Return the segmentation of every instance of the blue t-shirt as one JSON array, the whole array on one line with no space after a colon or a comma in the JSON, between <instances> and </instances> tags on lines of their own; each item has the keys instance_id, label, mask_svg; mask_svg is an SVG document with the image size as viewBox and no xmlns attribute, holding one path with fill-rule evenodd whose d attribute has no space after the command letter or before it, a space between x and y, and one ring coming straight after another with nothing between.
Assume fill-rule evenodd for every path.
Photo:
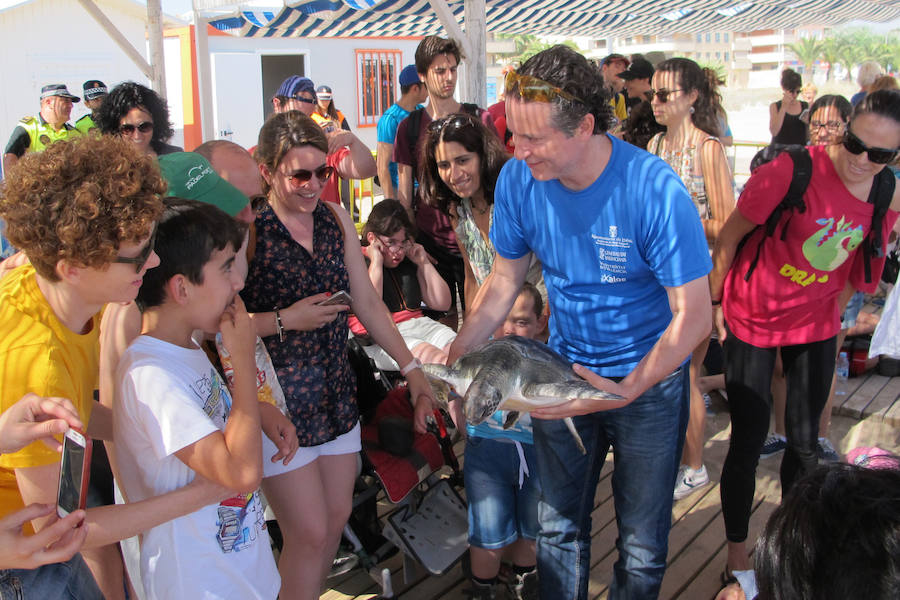
<instances>
[{"instance_id":1,"label":"blue t-shirt","mask_svg":"<svg viewBox=\"0 0 900 600\"><path fill-rule=\"evenodd\" d=\"M587 366L605 377L627 376L658 340L672 318L665 287L676 287L708 274L712 266L700 218L681 180L663 160L609 135L612 146L610 161L595 182L582 191L570 191L556 179L544 182L535 180L523 160L509 160L503 168L496 185L493 224L489 235L498 255L514 260L532 251L542 263L551 309L549 346L570 360Z\"/></svg>"},{"instance_id":2,"label":"blue t-shirt","mask_svg":"<svg viewBox=\"0 0 900 600\"><path fill-rule=\"evenodd\" d=\"M411 113L395 103L385 111L379 119L377 125L377 142L390 144L394 144L397 131L399 124ZM398 167L396 162L392 161L389 164L389 170L394 189L399 186L398 175ZM421 105L417 105L416 109L421 108Z\"/></svg>"}]
</instances>

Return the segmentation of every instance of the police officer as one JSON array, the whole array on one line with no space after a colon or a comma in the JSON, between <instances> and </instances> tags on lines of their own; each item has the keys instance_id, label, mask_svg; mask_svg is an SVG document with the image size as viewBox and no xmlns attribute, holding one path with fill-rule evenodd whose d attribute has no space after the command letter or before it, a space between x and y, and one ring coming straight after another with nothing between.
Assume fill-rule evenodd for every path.
<instances>
[{"instance_id":1,"label":"police officer","mask_svg":"<svg viewBox=\"0 0 900 600\"><path fill-rule=\"evenodd\" d=\"M41 151L53 142L82 135L75 127L67 123L71 113L73 102L79 102L80 98L69 93L65 84L49 84L42 88L40 97L41 107L38 117L26 117L20 120L13 132L4 152L3 162L4 174L27 152Z\"/></svg>"},{"instance_id":2,"label":"police officer","mask_svg":"<svg viewBox=\"0 0 900 600\"><path fill-rule=\"evenodd\" d=\"M92 112L83 116L76 121L75 128L87 135L90 131L98 129L93 118L105 98L108 94L108 88L102 81L96 80L88 80L83 85L83 95L86 108L90 109Z\"/></svg>"}]
</instances>

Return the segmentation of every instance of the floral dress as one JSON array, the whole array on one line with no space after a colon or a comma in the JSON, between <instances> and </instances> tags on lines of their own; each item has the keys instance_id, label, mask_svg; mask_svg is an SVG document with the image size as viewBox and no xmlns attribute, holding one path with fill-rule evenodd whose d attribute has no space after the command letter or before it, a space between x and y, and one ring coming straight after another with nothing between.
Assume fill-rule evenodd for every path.
<instances>
[{"instance_id":1,"label":"floral dress","mask_svg":"<svg viewBox=\"0 0 900 600\"><path fill-rule=\"evenodd\" d=\"M274 335L263 338L285 395L288 416L295 426L301 446L314 446L330 441L352 429L359 422L355 393L355 379L347 359L348 313L342 311L332 323L311 331L286 330L283 343ZM331 210L320 200L314 211L313 255L296 242L268 204L257 216L255 254L241 295L249 312L268 312L287 307L305 297L327 291L349 290L349 279L344 260L344 242L342 230Z\"/></svg>"}]
</instances>

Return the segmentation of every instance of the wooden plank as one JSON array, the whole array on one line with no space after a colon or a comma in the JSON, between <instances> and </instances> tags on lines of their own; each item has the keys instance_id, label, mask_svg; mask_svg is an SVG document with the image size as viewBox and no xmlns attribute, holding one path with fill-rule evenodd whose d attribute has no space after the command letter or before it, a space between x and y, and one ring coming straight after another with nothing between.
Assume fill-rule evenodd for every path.
<instances>
[{"instance_id":1,"label":"wooden plank","mask_svg":"<svg viewBox=\"0 0 900 600\"><path fill-rule=\"evenodd\" d=\"M867 380L872 373L867 373L860 376L849 378L842 382L838 382L832 409L832 414L841 414L844 406L853 396L857 391Z\"/></svg>"},{"instance_id":2,"label":"wooden plank","mask_svg":"<svg viewBox=\"0 0 900 600\"><path fill-rule=\"evenodd\" d=\"M849 416L857 419L861 418L866 408L872 400L881 390L887 383L890 378L875 374L870 374L866 380L852 396L842 406L838 414Z\"/></svg>"},{"instance_id":3,"label":"wooden plank","mask_svg":"<svg viewBox=\"0 0 900 600\"><path fill-rule=\"evenodd\" d=\"M886 413L895 403L900 395L900 378L889 378L886 384L866 407L863 412L863 418L875 416L883 420Z\"/></svg>"},{"instance_id":4,"label":"wooden plank","mask_svg":"<svg viewBox=\"0 0 900 600\"><path fill-rule=\"evenodd\" d=\"M885 411L883 418L884 422L896 427L900 428L900 398L892 406Z\"/></svg>"}]
</instances>

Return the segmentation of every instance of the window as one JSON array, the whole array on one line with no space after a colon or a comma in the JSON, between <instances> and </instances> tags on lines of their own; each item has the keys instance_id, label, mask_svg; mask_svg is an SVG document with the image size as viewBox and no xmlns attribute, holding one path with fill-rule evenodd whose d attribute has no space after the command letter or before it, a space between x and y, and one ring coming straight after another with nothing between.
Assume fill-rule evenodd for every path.
<instances>
[{"instance_id":1,"label":"window","mask_svg":"<svg viewBox=\"0 0 900 600\"><path fill-rule=\"evenodd\" d=\"M711 35L710 33L706 33L705 36L705 41L708 43L712 42L711 41Z\"/></svg>"},{"instance_id":2,"label":"window","mask_svg":"<svg viewBox=\"0 0 900 600\"><path fill-rule=\"evenodd\" d=\"M395 83L399 74L399 67L402 58L400 50L356 50L358 89L358 127L374 127L383 112L393 104L396 96Z\"/></svg>"},{"instance_id":3,"label":"window","mask_svg":"<svg viewBox=\"0 0 900 600\"><path fill-rule=\"evenodd\" d=\"M721 53L720 52L716 52L715 55L715 56L718 61L721 57Z\"/></svg>"},{"instance_id":4,"label":"window","mask_svg":"<svg viewBox=\"0 0 900 600\"><path fill-rule=\"evenodd\" d=\"M729 52L724 52L724 59L726 63L729 61Z\"/></svg>"},{"instance_id":5,"label":"window","mask_svg":"<svg viewBox=\"0 0 900 600\"><path fill-rule=\"evenodd\" d=\"M725 43L729 43L729 33L724 33L724 41Z\"/></svg>"},{"instance_id":6,"label":"window","mask_svg":"<svg viewBox=\"0 0 900 600\"><path fill-rule=\"evenodd\" d=\"M719 32L718 32L716 33L715 34L715 40L718 44L721 40L721 36Z\"/></svg>"},{"instance_id":7,"label":"window","mask_svg":"<svg viewBox=\"0 0 900 600\"><path fill-rule=\"evenodd\" d=\"M703 34L700 33L696 34L696 41L697 43L701 43L702 41L702 35Z\"/></svg>"}]
</instances>

